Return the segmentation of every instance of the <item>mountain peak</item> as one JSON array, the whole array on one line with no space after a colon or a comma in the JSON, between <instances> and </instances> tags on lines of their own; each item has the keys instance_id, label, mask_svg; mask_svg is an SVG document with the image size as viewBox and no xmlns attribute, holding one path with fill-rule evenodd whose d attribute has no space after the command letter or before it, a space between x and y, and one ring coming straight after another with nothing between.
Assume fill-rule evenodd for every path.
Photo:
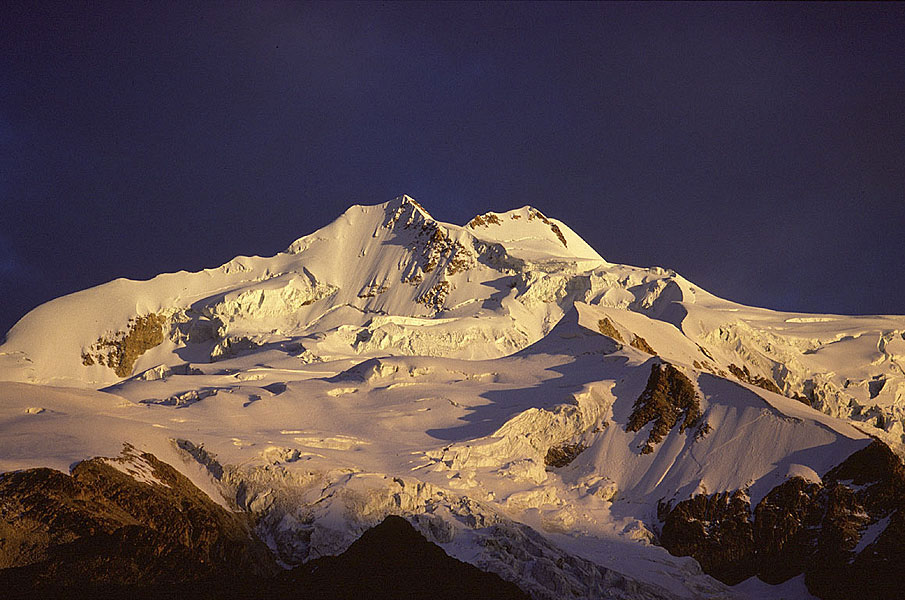
<instances>
[{"instance_id":1,"label":"mountain peak","mask_svg":"<svg viewBox=\"0 0 905 600\"><path fill-rule=\"evenodd\" d=\"M425 219L433 220L433 218L423 206L416 200L407 194L403 194L384 204L384 205L388 213L391 211L401 210L411 210L421 214Z\"/></svg>"},{"instance_id":2,"label":"mountain peak","mask_svg":"<svg viewBox=\"0 0 905 600\"><path fill-rule=\"evenodd\" d=\"M512 210L505 213L488 212L477 216L467 223L466 227L473 229L480 227L488 227L492 225L502 225L507 219L513 221L525 218L526 221L532 221L536 219L548 226L557 237L564 247L568 247L568 243L561 231L558 225L554 223L542 213L529 205L526 205L521 208Z\"/></svg>"},{"instance_id":3,"label":"mountain peak","mask_svg":"<svg viewBox=\"0 0 905 600\"><path fill-rule=\"evenodd\" d=\"M534 597L560 597L562 580L581 597L600 597L601 582L624 581L635 597L664 597L658 582L672 581L676 597L726 598L722 585L703 595L704 575L689 581L689 558L673 560L649 542L698 558L704 570L729 581L763 572L772 580L805 572L807 582L830 571L850 574L867 564L858 586L870 584L876 564L883 586L899 577L896 549L905 542L892 510L905 511L905 495L887 502L875 494L905 486L904 470L891 450L846 460L877 437L904 455L902 406L905 318L790 314L742 306L714 297L671 271L607 263L568 226L529 206L480 216L464 226L435 221L414 199L404 195L383 204L351 207L330 224L296 241L285 254L236 258L220 268L162 275L146 281L119 280L48 302L22 318L0 349L0 391L0 472L42 466L66 470L77 459L108 453L124 441L171 458L216 498L236 498L236 508L261 516L256 527L286 565L310 564L315 557L341 553L375 517L402 511L411 521L391 520L347 554L368 565L376 553L410 562L402 549L420 544L409 524L455 553L511 576ZM168 478L152 463L132 460L102 463L137 481L127 489L166 499ZM571 552L597 556L624 555L625 576ZM0 563L33 556L10 544L0 548ZM842 552L830 546L840 526L850 533ZM325 562L317 573L349 572L350 564ZM783 514L802 515L763 538ZM165 555L149 567L163 572L172 561Z\"/></svg>"},{"instance_id":4,"label":"mountain peak","mask_svg":"<svg viewBox=\"0 0 905 600\"><path fill-rule=\"evenodd\" d=\"M434 219L421 204L414 199L407 195L403 194L382 205L386 216L383 226L392 230L398 223L402 223L403 227L408 228L417 222L422 224L429 223L435 223Z\"/></svg>"},{"instance_id":5,"label":"mountain peak","mask_svg":"<svg viewBox=\"0 0 905 600\"><path fill-rule=\"evenodd\" d=\"M475 217L465 225L466 229L481 239L499 243L522 258L567 257L574 259L588 259L596 261L603 261L602 257L567 226L562 222L549 218L537 209L529 205L502 213L488 212Z\"/></svg>"}]
</instances>

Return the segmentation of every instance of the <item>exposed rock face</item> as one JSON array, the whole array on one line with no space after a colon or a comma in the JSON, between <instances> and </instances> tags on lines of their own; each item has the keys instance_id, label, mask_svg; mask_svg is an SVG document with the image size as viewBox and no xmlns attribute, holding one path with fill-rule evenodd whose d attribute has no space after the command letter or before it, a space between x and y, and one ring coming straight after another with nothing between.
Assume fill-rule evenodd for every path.
<instances>
[{"instance_id":1,"label":"exposed rock face","mask_svg":"<svg viewBox=\"0 0 905 600\"><path fill-rule=\"evenodd\" d=\"M905 469L900 459L881 442L875 441L872 445L853 455L823 479L828 491L827 521L818 540L815 569L805 573L808 586L816 595L826 598L892 598L901 596L901 565L905 563Z\"/></svg>"},{"instance_id":2,"label":"exposed rock face","mask_svg":"<svg viewBox=\"0 0 905 600\"><path fill-rule=\"evenodd\" d=\"M747 497L739 491L729 494L699 495L680 503L671 510L666 517L661 536L661 543L673 554L695 556L704 571L729 584L736 584L751 576L750 567L754 562L755 547L752 526L749 513L750 507Z\"/></svg>"},{"instance_id":3,"label":"exposed rock face","mask_svg":"<svg viewBox=\"0 0 905 600\"><path fill-rule=\"evenodd\" d=\"M69 475L43 468L7 473L0 476L0 568L0 586L11 589L67 588L90 582L99 585L162 584L239 576L258 577L272 575L278 570L267 548L253 535L248 519L221 508L176 470L149 454L137 454L128 447L123 459L92 459L78 464Z\"/></svg>"},{"instance_id":4,"label":"exposed rock face","mask_svg":"<svg viewBox=\"0 0 905 600\"><path fill-rule=\"evenodd\" d=\"M582 451L586 449L585 445L580 444L568 444L551 447L546 453L544 461L547 466L559 468L570 464Z\"/></svg>"},{"instance_id":5,"label":"exposed rock face","mask_svg":"<svg viewBox=\"0 0 905 600\"><path fill-rule=\"evenodd\" d=\"M544 215L535 209L530 209L528 216L528 220L538 219L550 227L551 231L555 234L564 247L568 246L567 242L560 228Z\"/></svg>"},{"instance_id":6,"label":"exposed rock face","mask_svg":"<svg viewBox=\"0 0 905 600\"><path fill-rule=\"evenodd\" d=\"M153 313L147 315L135 317L129 320L129 326L127 331L120 331L108 336L99 338L89 350L82 353L82 361L85 366L91 366L97 363L113 368L118 377L127 377L131 374L134 363L144 352L161 344L164 340L164 326L168 320L162 316Z\"/></svg>"},{"instance_id":7,"label":"exposed rock face","mask_svg":"<svg viewBox=\"0 0 905 600\"><path fill-rule=\"evenodd\" d=\"M752 526L754 537L753 541L757 551L757 563L752 562L747 575L752 575L755 569L760 578L768 583L777 584L805 571L810 563L823 516L822 507L818 497L822 489L820 484L808 482L799 477L793 477L771 491L755 508Z\"/></svg>"},{"instance_id":8,"label":"exposed rock face","mask_svg":"<svg viewBox=\"0 0 905 600\"><path fill-rule=\"evenodd\" d=\"M771 380L759 375L755 375L749 372L747 366L739 367L734 364L730 364L727 369L736 377L740 380L751 384L772 392L782 395L783 391Z\"/></svg>"},{"instance_id":9,"label":"exposed rock face","mask_svg":"<svg viewBox=\"0 0 905 600\"><path fill-rule=\"evenodd\" d=\"M651 355L657 355L657 353L648 343L642 336L635 335L632 340L630 345L635 348L644 352Z\"/></svg>"},{"instance_id":10,"label":"exposed rock face","mask_svg":"<svg viewBox=\"0 0 905 600\"><path fill-rule=\"evenodd\" d=\"M654 363L645 389L635 404L625 430L637 432L648 423L653 423L647 442L641 449L642 454L653 452L653 446L661 441L675 425L679 424L681 431L696 425L701 415L701 411L697 393L691 380L669 363Z\"/></svg>"},{"instance_id":11,"label":"exposed rock face","mask_svg":"<svg viewBox=\"0 0 905 600\"><path fill-rule=\"evenodd\" d=\"M498 216L492 213L485 213L487 214L475 216L466 226L473 229L480 227L487 227L492 224L497 225L501 222Z\"/></svg>"},{"instance_id":12,"label":"exposed rock face","mask_svg":"<svg viewBox=\"0 0 905 600\"><path fill-rule=\"evenodd\" d=\"M751 512L747 498L741 491L731 494L699 495L673 506L661 505L660 516L664 523L660 541L672 554L693 556L707 573L726 583L735 584L755 574L772 585L805 572L809 592L826 599L861 598L895 598L901 595L901 566L905 560L905 466L885 444L875 441L826 474L821 483L813 483L796 476L773 489Z\"/></svg>"},{"instance_id":13,"label":"exposed rock face","mask_svg":"<svg viewBox=\"0 0 905 600\"><path fill-rule=\"evenodd\" d=\"M625 343L623 337L608 318L603 318L598 321L598 330L604 335L608 336L621 343Z\"/></svg>"}]
</instances>

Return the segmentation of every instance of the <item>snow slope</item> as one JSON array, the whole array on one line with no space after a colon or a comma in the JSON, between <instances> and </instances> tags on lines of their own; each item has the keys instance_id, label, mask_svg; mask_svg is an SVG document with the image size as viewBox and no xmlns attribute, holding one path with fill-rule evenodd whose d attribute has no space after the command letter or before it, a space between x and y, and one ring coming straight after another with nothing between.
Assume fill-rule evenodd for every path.
<instances>
[{"instance_id":1,"label":"snow slope","mask_svg":"<svg viewBox=\"0 0 905 600\"><path fill-rule=\"evenodd\" d=\"M557 598L567 589L595 598L617 585L630 597L730 598L745 594L707 577L693 559L673 557L657 546L659 503L703 493L744 490L754 503L791 475L816 480L869 442L866 430L901 450L905 397L905 318L790 314L742 306L713 296L669 270L609 264L567 227L529 207L479 216L463 227L437 222L414 200L404 196L382 205L352 207L329 226L297 240L276 257L239 257L216 269L162 275L147 281L119 280L55 300L33 310L10 330L0 353L0 423L0 471L47 465L64 471L75 461L97 455L114 456L126 442L176 466L205 491L237 510L250 510L259 516L259 532L286 565L343 551L357 535L387 514L403 514L452 555L515 581L537 598ZM692 428L673 427L646 453L653 423L631 430L636 404L654 371L667 363L689 379L700 414Z\"/></svg>"}]
</instances>

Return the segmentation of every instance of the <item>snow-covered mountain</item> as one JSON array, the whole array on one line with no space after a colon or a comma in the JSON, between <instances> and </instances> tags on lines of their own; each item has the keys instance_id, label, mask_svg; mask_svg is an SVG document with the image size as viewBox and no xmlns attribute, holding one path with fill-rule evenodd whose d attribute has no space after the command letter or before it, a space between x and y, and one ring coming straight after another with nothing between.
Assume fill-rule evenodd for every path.
<instances>
[{"instance_id":1,"label":"snow-covered mountain","mask_svg":"<svg viewBox=\"0 0 905 600\"><path fill-rule=\"evenodd\" d=\"M377 206L353 206L329 226L299 239L274 257L239 257L216 269L162 275L147 281L118 280L42 304L14 325L0 349L0 456L0 472L41 466L61 469L94 456L117 456L125 442L171 465L224 507L254 516L256 532L285 567L344 551L366 528L398 513L453 556L510 580L534 597L694 598L766 597L775 593L808 597L801 579L824 598L840 592L834 577L861 585L853 568L901 538L900 487L905 407L905 316L806 315L751 308L715 297L670 270L609 264L564 224L530 207L478 216L463 227L436 221L415 200L404 196ZM141 480L149 471L124 459L114 463ZM801 533L845 531L837 543ZM794 546L799 562L783 560ZM796 515L777 525L775 515Z\"/></svg>"}]
</instances>

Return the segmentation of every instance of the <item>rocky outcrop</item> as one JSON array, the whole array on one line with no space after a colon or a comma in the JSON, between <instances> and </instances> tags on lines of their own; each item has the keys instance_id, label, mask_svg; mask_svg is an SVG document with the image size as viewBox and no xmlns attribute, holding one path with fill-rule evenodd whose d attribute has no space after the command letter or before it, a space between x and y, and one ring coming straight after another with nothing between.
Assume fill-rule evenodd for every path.
<instances>
[{"instance_id":1,"label":"rocky outcrop","mask_svg":"<svg viewBox=\"0 0 905 600\"><path fill-rule=\"evenodd\" d=\"M475 230L478 227L488 227L491 225L498 225L502 222L497 215L493 213L487 213L483 215L477 215L465 226ZM512 217L516 219L516 216Z\"/></svg>"},{"instance_id":2,"label":"rocky outcrop","mask_svg":"<svg viewBox=\"0 0 905 600\"><path fill-rule=\"evenodd\" d=\"M558 468L566 466L572 462L587 447L579 443L577 444L567 444L551 447L546 453L544 461L546 466Z\"/></svg>"},{"instance_id":3,"label":"rocky outcrop","mask_svg":"<svg viewBox=\"0 0 905 600\"><path fill-rule=\"evenodd\" d=\"M144 352L161 344L164 340L164 325L168 322L165 317L152 313L147 315L139 316L130 319L127 331L121 331L99 338L96 343L87 350L82 352L82 361L85 366L92 366L97 363L113 369L118 377L130 377L135 362Z\"/></svg>"},{"instance_id":4,"label":"rocky outcrop","mask_svg":"<svg viewBox=\"0 0 905 600\"><path fill-rule=\"evenodd\" d=\"M697 559L704 571L731 585L738 583L751 576L750 566L753 562L755 551L752 525L750 521L750 506L746 495L738 491L733 493L725 493L710 495L698 495L664 511L661 505L661 513L665 519L660 538L662 543L671 553L681 556L692 556Z\"/></svg>"},{"instance_id":5,"label":"rocky outcrop","mask_svg":"<svg viewBox=\"0 0 905 600\"><path fill-rule=\"evenodd\" d=\"M598 321L598 329L600 333L609 337L621 343L625 343L623 337L608 318L603 318Z\"/></svg>"},{"instance_id":6,"label":"rocky outcrop","mask_svg":"<svg viewBox=\"0 0 905 600\"><path fill-rule=\"evenodd\" d=\"M538 219L546 225L548 225L552 231L563 245L566 248L568 245L564 235L559 227L544 215L535 209L530 209L528 213L528 220Z\"/></svg>"},{"instance_id":7,"label":"rocky outcrop","mask_svg":"<svg viewBox=\"0 0 905 600\"><path fill-rule=\"evenodd\" d=\"M658 354L642 336L634 335L630 345L635 348L639 350L648 354L656 356Z\"/></svg>"},{"instance_id":8,"label":"rocky outcrop","mask_svg":"<svg viewBox=\"0 0 905 600\"><path fill-rule=\"evenodd\" d=\"M730 364L727 368L735 377L742 381L772 392L782 395L783 391L777 386L775 382L762 376L750 373L747 366L739 367L734 364Z\"/></svg>"},{"instance_id":9,"label":"rocky outcrop","mask_svg":"<svg viewBox=\"0 0 905 600\"><path fill-rule=\"evenodd\" d=\"M771 491L755 508L752 525L753 537L752 541L757 553L757 562L751 564L747 576L758 574L761 579L771 584L778 584L805 571L810 565L823 517L823 506L818 497L822 490L822 486L799 477L793 477Z\"/></svg>"},{"instance_id":10,"label":"rocky outcrop","mask_svg":"<svg viewBox=\"0 0 905 600\"><path fill-rule=\"evenodd\" d=\"M818 484L794 476L775 488L752 510L744 493L699 495L674 505L661 503L660 514L663 526L659 542L674 555L693 556L707 573L726 583L733 584L755 575L767 583L777 584L804 572L808 590L818 597L832 600L848 598L894 598L900 595L901 566L905 560L905 465L883 442L875 441L826 474Z\"/></svg>"},{"instance_id":11,"label":"rocky outcrop","mask_svg":"<svg viewBox=\"0 0 905 600\"><path fill-rule=\"evenodd\" d=\"M120 459L92 459L79 463L69 475L42 467L0 475L0 577L0 588L40 590L75 587L88 583L103 586L156 585L227 578L272 576L278 570L268 550L252 533L251 524L244 516L228 512L213 501L176 470L151 455L128 448Z\"/></svg>"},{"instance_id":12,"label":"rocky outcrop","mask_svg":"<svg viewBox=\"0 0 905 600\"><path fill-rule=\"evenodd\" d=\"M647 442L641 448L641 454L652 453L654 445L660 443L673 427L679 424L680 432L696 425L702 416L697 392L691 380L669 363L655 363L652 366L650 375L645 389L635 403L626 427L626 431L639 432L647 423L653 423Z\"/></svg>"}]
</instances>

